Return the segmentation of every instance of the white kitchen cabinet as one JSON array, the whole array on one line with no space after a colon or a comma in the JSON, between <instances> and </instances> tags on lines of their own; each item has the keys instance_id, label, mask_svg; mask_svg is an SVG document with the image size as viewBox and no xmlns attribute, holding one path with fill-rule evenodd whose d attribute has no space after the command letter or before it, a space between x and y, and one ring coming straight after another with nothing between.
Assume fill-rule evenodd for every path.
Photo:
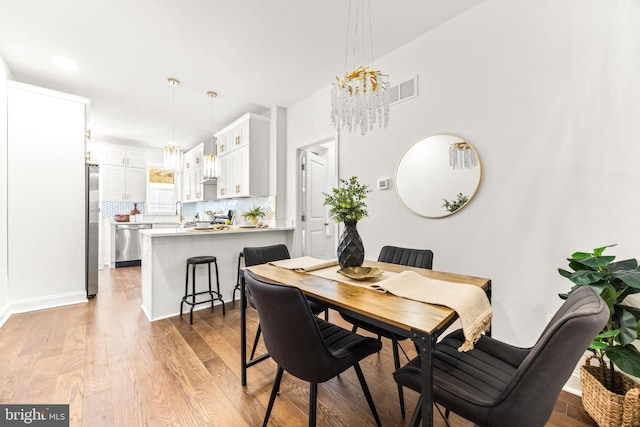
<instances>
[{"instance_id":1,"label":"white kitchen cabinet","mask_svg":"<svg viewBox=\"0 0 640 427\"><path fill-rule=\"evenodd\" d=\"M147 154L145 150L134 149L124 146L102 144L100 148L100 161L102 196L102 200L107 201L121 201L142 202L146 202L146 194Z\"/></svg>"},{"instance_id":2,"label":"white kitchen cabinet","mask_svg":"<svg viewBox=\"0 0 640 427\"><path fill-rule=\"evenodd\" d=\"M218 180L217 189L218 198L227 198L261 196L267 196L269 192L269 121L266 117L246 114L224 129L217 134L219 152L220 176ZM220 144L226 144L222 151L220 151Z\"/></svg>"},{"instance_id":3,"label":"white kitchen cabinet","mask_svg":"<svg viewBox=\"0 0 640 427\"><path fill-rule=\"evenodd\" d=\"M147 153L143 150L132 149L128 147L103 144L101 147L100 163L107 165L122 166L140 168L146 168L147 160Z\"/></svg>"},{"instance_id":4,"label":"white kitchen cabinet","mask_svg":"<svg viewBox=\"0 0 640 427\"><path fill-rule=\"evenodd\" d=\"M231 153L233 151L249 144L251 137L251 115L247 114L221 131L216 134L217 146L217 155L219 156Z\"/></svg>"},{"instance_id":5,"label":"white kitchen cabinet","mask_svg":"<svg viewBox=\"0 0 640 427\"><path fill-rule=\"evenodd\" d=\"M205 200L204 195L204 187L202 183L202 177L204 157L204 144L199 144L185 153L183 158L182 167L183 180L182 185L182 200L184 203L195 202L201 202Z\"/></svg>"},{"instance_id":6,"label":"white kitchen cabinet","mask_svg":"<svg viewBox=\"0 0 640 427\"><path fill-rule=\"evenodd\" d=\"M102 200L107 201L120 201L143 202L146 200L146 169L140 168L132 168L121 166L105 165L101 165L102 179Z\"/></svg>"}]
</instances>

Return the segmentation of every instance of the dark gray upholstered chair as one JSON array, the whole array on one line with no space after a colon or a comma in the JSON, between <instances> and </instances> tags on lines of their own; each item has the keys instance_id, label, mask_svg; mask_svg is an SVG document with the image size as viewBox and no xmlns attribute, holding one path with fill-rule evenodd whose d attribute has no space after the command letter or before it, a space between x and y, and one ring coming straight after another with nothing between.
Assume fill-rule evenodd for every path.
<instances>
[{"instance_id":1,"label":"dark gray upholstered chair","mask_svg":"<svg viewBox=\"0 0 640 427\"><path fill-rule=\"evenodd\" d=\"M392 246L384 246L379 254L378 261L383 262L420 268L431 269L433 261L433 252L429 250L404 248ZM340 313L342 317L353 325L352 331L356 332L359 327L378 335L378 340L381 337L389 338L392 343L394 366L396 370L400 368L399 347L398 341L406 339L406 337L398 337L387 330L376 326L348 315ZM404 398L402 386L398 383L398 392L402 418L405 418L405 411Z\"/></svg>"},{"instance_id":2,"label":"dark gray upholstered chair","mask_svg":"<svg viewBox=\"0 0 640 427\"><path fill-rule=\"evenodd\" d=\"M361 336L314 316L302 291L296 287L269 282L256 277L246 269L244 274L246 285L253 297L262 327L265 344L273 360L277 363L278 367L263 425L267 425L284 371L310 383L309 426L316 426L317 385L334 377L353 366L355 370L377 426L381 425L378 415L359 363L364 358L380 350L381 344L378 340Z\"/></svg>"},{"instance_id":3,"label":"dark gray upholstered chair","mask_svg":"<svg viewBox=\"0 0 640 427\"><path fill-rule=\"evenodd\" d=\"M436 345L433 364L434 401L479 426L499 426L542 427L548 420L561 390L590 343L608 321L610 310L595 290L589 287L583 287L576 290L564 303L553 317L532 348L517 348L486 336L481 337L472 351L458 352L458 348L465 339L459 330L448 335ZM395 372L394 377L397 383L419 392L421 388L420 356ZM420 419L420 402L410 424L416 426Z\"/></svg>"},{"instance_id":4,"label":"dark gray upholstered chair","mask_svg":"<svg viewBox=\"0 0 640 427\"><path fill-rule=\"evenodd\" d=\"M245 263L247 267L290 258L290 254L286 245L282 244L259 247L245 247L243 251ZM248 361L243 361L245 368L268 358L267 354L254 359L255 354L261 333L261 326L259 323L254 339L250 356ZM315 315L327 309L319 303L313 301L307 301ZM252 307L256 308L251 293L247 291L247 299Z\"/></svg>"}]
</instances>

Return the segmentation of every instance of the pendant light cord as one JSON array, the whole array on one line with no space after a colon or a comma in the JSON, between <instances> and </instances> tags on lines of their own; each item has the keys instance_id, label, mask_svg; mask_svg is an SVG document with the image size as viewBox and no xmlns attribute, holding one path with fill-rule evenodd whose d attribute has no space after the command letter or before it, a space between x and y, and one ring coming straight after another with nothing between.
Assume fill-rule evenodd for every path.
<instances>
[{"instance_id":1,"label":"pendant light cord","mask_svg":"<svg viewBox=\"0 0 640 427\"><path fill-rule=\"evenodd\" d=\"M344 73L346 76L347 70L347 66L349 47L349 34L351 18L350 19L351 13L351 0L349 0L349 4L348 17L347 26L346 41L345 48L344 69Z\"/></svg>"},{"instance_id":2,"label":"pendant light cord","mask_svg":"<svg viewBox=\"0 0 640 427\"><path fill-rule=\"evenodd\" d=\"M366 38L365 34L367 30L366 25L366 19L365 15L368 14L368 21L369 39L371 59L371 67L374 68L373 36L372 27L372 16L370 0L367 0L368 11L365 11L365 7L364 0L357 0L354 20L353 37L352 35L353 44L351 50L351 57L353 61L352 68L357 67L355 60L357 53L358 41L357 41L359 26L362 27L361 41L362 49L362 61L360 65L365 66L366 62ZM344 72L346 75L349 53L349 46L352 9L352 0L349 0L349 5L345 51L344 66ZM359 22L360 18L363 22Z\"/></svg>"},{"instance_id":3,"label":"pendant light cord","mask_svg":"<svg viewBox=\"0 0 640 427\"><path fill-rule=\"evenodd\" d=\"M171 143L175 146L175 85L172 85L172 139Z\"/></svg>"},{"instance_id":4,"label":"pendant light cord","mask_svg":"<svg viewBox=\"0 0 640 427\"><path fill-rule=\"evenodd\" d=\"M210 110L211 115L210 120L211 118L211 131L210 129L211 135L211 154L213 155L213 132L213 95L209 95L209 96L211 99L211 112Z\"/></svg>"}]
</instances>

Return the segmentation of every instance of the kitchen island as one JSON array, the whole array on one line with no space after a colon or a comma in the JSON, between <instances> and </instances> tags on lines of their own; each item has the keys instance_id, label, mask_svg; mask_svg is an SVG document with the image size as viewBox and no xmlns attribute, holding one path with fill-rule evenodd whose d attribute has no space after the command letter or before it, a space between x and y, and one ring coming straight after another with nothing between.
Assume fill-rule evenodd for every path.
<instances>
[{"instance_id":1,"label":"kitchen island","mask_svg":"<svg viewBox=\"0 0 640 427\"><path fill-rule=\"evenodd\" d=\"M220 282L220 290L224 301L231 301L233 290L236 284L238 256L244 247L284 244L291 248L294 227L277 226L266 228L244 228L236 227L226 230L215 231L179 228L175 229L156 229L142 230L142 249L141 272L142 308L149 320L153 321L177 315L180 311L180 304L185 288L186 259L195 256L211 255L217 257ZM199 266L196 270L196 278L197 292L207 288L207 266ZM194 310L211 308L209 304L195 306ZM212 265L212 289L215 289L215 272Z\"/></svg>"}]
</instances>

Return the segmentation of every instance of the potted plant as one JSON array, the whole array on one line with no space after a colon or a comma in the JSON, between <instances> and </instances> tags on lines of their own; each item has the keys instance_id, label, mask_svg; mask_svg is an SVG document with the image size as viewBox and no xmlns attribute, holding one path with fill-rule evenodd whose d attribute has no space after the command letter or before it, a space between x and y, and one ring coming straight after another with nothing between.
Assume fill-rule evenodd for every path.
<instances>
[{"instance_id":1,"label":"potted plant","mask_svg":"<svg viewBox=\"0 0 640 427\"><path fill-rule=\"evenodd\" d=\"M258 224L259 219L264 218L266 214L262 207L256 206L254 205L251 209L243 213L242 216L244 219L248 221L254 225Z\"/></svg>"},{"instance_id":2,"label":"potted plant","mask_svg":"<svg viewBox=\"0 0 640 427\"><path fill-rule=\"evenodd\" d=\"M340 186L332 189L331 194L323 193L325 197L324 205L330 207L329 215L335 221L344 223L345 227L338 246L337 253L338 258L341 268L361 266L364 260L364 246L356 228L357 222L368 215L366 203L364 201L370 191L368 185L359 183L356 176L352 176L348 181L343 179L339 180Z\"/></svg>"},{"instance_id":3,"label":"potted plant","mask_svg":"<svg viewBox=\"0 0 640 427\"><path fill-rule=\"evenodd\" d=\"M586 365L581 368L582 399L585 409L600 426L640 426L640 386L628 377L616 371L616 368L632 376L640 377L640 352L633 342L640 339L640 304L631 301L640 296L640 270L635 259L614 262L615 256L603 255L605 249L616 245L611 245L593 249L593 253L575 252L568 260L571 271L559 268L560 275L569 279L574 285L568 293L559 295L564 300L576 289L582 286L590 286L596 289L609 308L610 316L607 325L588 347L593 355L588 358ZM589 366L589 361L592 357L599 361L599 367Z\"/></svg>"}]
</instances>

